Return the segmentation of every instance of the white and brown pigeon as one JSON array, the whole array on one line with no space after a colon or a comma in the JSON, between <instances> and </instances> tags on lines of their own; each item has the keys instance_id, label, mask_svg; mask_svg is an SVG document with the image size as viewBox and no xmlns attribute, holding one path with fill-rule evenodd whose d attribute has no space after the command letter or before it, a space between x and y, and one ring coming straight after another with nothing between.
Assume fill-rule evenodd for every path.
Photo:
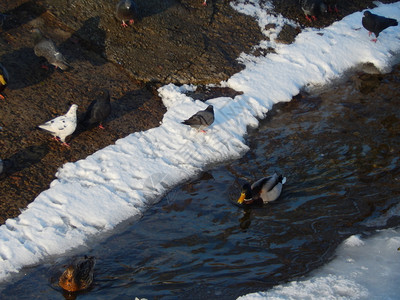
<instances>
[{"instance_id":1,"label":"white and brown pigeon","mask_svg":"<svg viewBox=\"0 0 400 300\"><path fill-rule=\"evenodd\" d=\"M65 138L70 135L75 131L77 124L77 116L76 112L78 107L76 104L73 104L65 115L59 116L43 124L38 126L38 127L51 133L55 139L60 140L64 146L70 146L65 142Z\"/></svg>"}]
</instances>

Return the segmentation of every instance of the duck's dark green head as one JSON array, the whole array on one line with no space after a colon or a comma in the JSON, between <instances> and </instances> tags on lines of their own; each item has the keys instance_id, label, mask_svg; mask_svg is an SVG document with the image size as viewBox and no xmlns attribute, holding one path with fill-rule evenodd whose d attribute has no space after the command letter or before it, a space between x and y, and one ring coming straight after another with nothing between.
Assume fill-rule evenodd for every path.
<instances>
[{"instance_id":1,"label":"duck's dark green head","mask_svg":"<svg viewBox=\"0 0 400 300\"><path fill-rule=\"evenodd\" d=\"M237 202L240 204L241 204L245 201L248 201L252 199L252 196L251 187L249 183L247 183L242 186L241 195Z\"/></svg>"}]
</instances>

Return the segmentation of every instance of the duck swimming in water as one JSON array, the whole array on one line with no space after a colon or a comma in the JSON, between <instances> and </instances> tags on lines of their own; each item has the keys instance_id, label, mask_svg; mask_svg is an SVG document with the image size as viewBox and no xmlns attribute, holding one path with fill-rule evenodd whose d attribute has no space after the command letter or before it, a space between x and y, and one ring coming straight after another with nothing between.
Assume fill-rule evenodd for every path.
<instances>
[{"instance_id":1,"label":"duck swimming in water","mask_svg":"<svg viewBox=\"0 0 400 300\"><path fill-rule=\"evenodd\" d=\"M237 202L244 205L256 204L261 205L276 200L280 196L282 189L283 184L286 182L286 177L282 177L282 176L275 173L271 176L262 178L255 182L251 186L249 183L245 183L242 188L241 195Z\"/></svg>"},{"instance_id":2,"label":"duck swimming in water","mask_svg":"<svg viewBox=\"0 0 400 300\"><path fill-rule=\"evenodd\" d=\"M95 257L90 257L84 256L84 258L80 258L76 259L73 263L71 263L59 278L59 286L65 290L71 292L75 292L83 290L88 288L92 284L93 280L93 271L95 263Z\"/></svg>"}]
</instances>

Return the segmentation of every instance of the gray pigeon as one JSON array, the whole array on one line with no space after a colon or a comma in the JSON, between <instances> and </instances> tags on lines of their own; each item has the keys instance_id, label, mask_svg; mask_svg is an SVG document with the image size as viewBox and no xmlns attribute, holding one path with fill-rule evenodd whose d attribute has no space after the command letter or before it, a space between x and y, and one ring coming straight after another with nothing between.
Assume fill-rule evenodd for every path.
<instances>
[{"instance_id":1,"label":"gray pigeon","mask_svg":"<svg viewBox=\"0 0 400 300\"><path fill-rule=\"evenodd\" d=\"M0 95L0 99L5 99L5 96L1 95L1 94L5 89L7 87L9 80L9 75L5 67L0 63Z\"/></svg>"},{"instance_id":2,"label":"gray pigeon","mask_svg":"<svg viewBox=\"0 0 400 300\"><path fill-rule=\"evenodd\" d=\"M51 133L55 139L59 139L64 146L70 146L65 142L65 138L70 135L75 131L77 124L77 117L76 113L78 106L75 104L73 104L65 115L57 117L43 124L38 126L38 127Z\"/></svg>"},{"instance_id":3,"label":"gray pigeon","mask_svg":"<svg viewBox=\"0 0 400 300\"><path fill-rule=\"evenodd\" d=\"M192 116L188 119L182 122L182 124L188 125L201 131L205 132L204 129L211 125L214 121L214 113L213 106L209 105L206 109L198 112Z\"/></svg>"},{"instance_id":4,"label":"gray pigeon","mask_svg":"<svg viewBox=\"0 0 400 300\"><path fill-rule=\"evenodd\" d=\"M321 0L300 0L299 2L307 20L311 22L317 20L317 16L327 12L327 5Z\"/></svg>"},{"instance_id":5,"label":"gray pigeon","mask_svg":"<svg viewBox=\"0 0 400 300\"><path fill-rule=\"evenodd\" d=\"M102 89L98 95L97 95L96 99L92 101L88 108L82 121L82 125L87 128L90 128L97 125L103 130L102 122L109 116L111 112L110 95L109 91L106 89Z\"/></svg>"},{"instance_id":6,"label":"gray pigeon","mask_svg":"<svg viewBox=\"0 0 400 300\"><path fill-rule=\"evenodd\" d=\"M39 57L44 57L51 64L57 68L58 67L63 70L67 70L70 66L66 61L62 54L58 50L55 45L53 41L44 37L42 33L39 29L35 28L32 31L34 39L34 51L35 55Z\"/></svg>"},{"instance_id":7,"label":"gray pigeon","mask_svg":"<svg viewBox=\"0 0 400 300\"><path fill-rule=\"evenodd\" d=\"M135 0L121 0L116 6L116 17L120 20L122 21L122 26L124 27L128 27L129 26L125 23L127 22L131 25L133 24L138 15L137 11L137 7L134 1Z\"/></svg>"},{"instance_id":8,"label":"gray pigeon","mask_svg":"<svg viewBox=\"0 0 400 300\"><path fill-rule=\"evenodd\" d=\"M382 31L391 26L398 26L398 22L396 19L388 18L381 16L373 14L369 11L365 11L362 19L362 23L363 27L369 31L370 36L373 32L375 35L375 39L370 40L376 42L379 35Z\"/></svg>"}]
</instances>

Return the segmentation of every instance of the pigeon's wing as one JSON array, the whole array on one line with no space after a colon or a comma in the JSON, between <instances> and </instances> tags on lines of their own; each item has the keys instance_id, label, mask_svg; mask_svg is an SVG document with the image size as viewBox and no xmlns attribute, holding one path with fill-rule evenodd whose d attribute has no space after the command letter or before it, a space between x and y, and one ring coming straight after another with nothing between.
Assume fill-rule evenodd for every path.
<instances>
[{"instance_id":1,"label":"pigeon's wing","mask_svg":"<svg viewBox=\"0 0 400 300\"><path fill-rule=\"evenodd\" d=\"M43 39L37 43L34 47L34 51L36 55L40 57L40 56L44 57L48 60L50 58L54 57L55 53L58 52L54 44L51 40L45 39Z\"/></svg>"}]
</instances>

